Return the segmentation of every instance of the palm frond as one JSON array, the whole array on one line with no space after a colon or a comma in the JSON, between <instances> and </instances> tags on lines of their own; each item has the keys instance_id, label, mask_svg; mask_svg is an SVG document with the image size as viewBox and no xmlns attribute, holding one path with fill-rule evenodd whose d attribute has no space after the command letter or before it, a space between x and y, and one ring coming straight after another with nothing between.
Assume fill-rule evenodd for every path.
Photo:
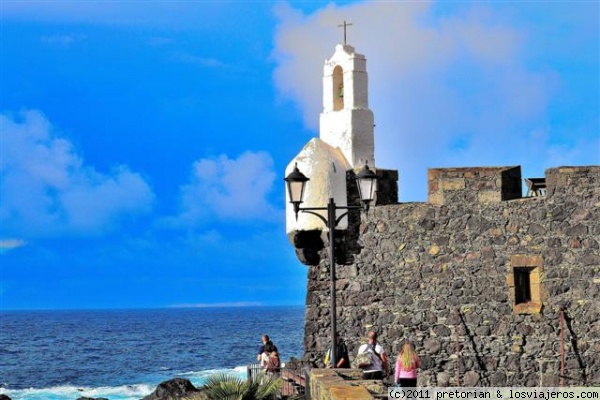
<instances>
[{"instance_id":1,"label":"palm frond","mask_svg":"<svg viewBox=\"0 0 600 400\"><path fill-rule=\"evenodd\" d=\"M224 373L217 373L219 374L212 375L208 377L203 387L204 391L209 399L220 400L241 400L245 399L247 394L251 389L252 383L241 379L238 377Z\"/></svg>"},{"instance_id":2,"label":"palm frond","mask_svg":"<svg viewBox=\"0 0 600 400\"><path fill-rule=\"evenodd\" d=\"M245 394L241 390L237 390L233 388L229 387L216 387L206 393L208 398L211 400L243 400Z\"/></svg>"},{"instance_id":3,"label":"palm frond","mask_svg":"<svg viewBox=\"0 0 600 400\"><path fill-rule=\"evenodd\" d=\"M221 386L224 384L241 384L245 382L245 381L238 377L230 374L224 373L218 373L210 376L205 380L204 388L208 389L208 388Z\"/></svg>"},{"instance_id":4,"label":"palm frond","mask_svg":"<svg viewBox=\"0 0 600 400\"><path fill-rule=\"evenodd\" d=\"M208 377L203 387L203 391L210 400L262 400L271 399L273 395L279 391L281 386L281 379L275 379L264 377L264 379L254 381L244 380L238 377L223 373L218 373Z\"/></svg>"},{"instance_id":5,"label":"palm frond","mask_svg":"<svg viewBox=\"0 0 600 400\"><path fill-rule=\"evenodd\" d=\"M258 386L254 397L258 400L263 400L272 398L272 396L280 391L282 384L281 378L273 378L263 382Z\"/></svg>"}]
</instances>

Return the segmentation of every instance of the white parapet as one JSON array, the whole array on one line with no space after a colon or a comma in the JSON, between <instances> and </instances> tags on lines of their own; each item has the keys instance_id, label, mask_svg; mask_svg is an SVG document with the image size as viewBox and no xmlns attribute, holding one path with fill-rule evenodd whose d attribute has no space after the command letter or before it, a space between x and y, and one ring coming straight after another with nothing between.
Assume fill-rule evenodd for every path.
<instances>
[{"instance_id":1,"label":"white parapet","mask_svg":"<svg viewBox=\"0 0 600 400\"><path fill-rule=\"evenodd\" d=\"M299 170L311 180L306 183L304 198L301 207L326 207L331 197L338 206L347 206L346 172L352 168L339 148L335 148L318 138L313 138L287 166L285 176L289 174L297 163ZM313 215L300 212L297 220L293 209L293 205L289 203L289 195L286 189L286 233L305 230L320 230L327 231L326 227L321 219ZM347 218L344 218L336 229L347 229ZM327 212L321 210L320 214L327 219ZM339 210L338 215L343 213Z\"/></svg>"}]
</instances>

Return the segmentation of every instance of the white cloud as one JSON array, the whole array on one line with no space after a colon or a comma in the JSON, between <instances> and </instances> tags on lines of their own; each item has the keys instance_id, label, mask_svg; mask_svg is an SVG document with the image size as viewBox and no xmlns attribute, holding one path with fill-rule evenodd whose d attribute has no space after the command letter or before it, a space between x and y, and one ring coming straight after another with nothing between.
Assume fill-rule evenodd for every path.
<instances>
[{"instance_id":1,"label":"white cloud","mask_svg":"<svg viewBox=\"0 0 600 400\"><path fill-rule=\"evenodd\" d=\"M341 42L342 32L337 26L343 19L354 23L348 29L348 42L368 59L370 109L374 110L376 125L375 132L376 158L378 168L398 169L400 173L400 195L402 200L426 200L426 171L429 167L520 164L535 174L541 174L557 148L553 145L558 135L569 135L551 124L550 105L562 86L560 73L547 65L529 66L526 60L528 37L536 34L511 25L507 17L479 3L454 5L453 12L440 12L435 2L369 2L340 7L330 5L307 16L287 5L276 6L276 14L279 19L274 56L278 65L274 75L275 82L282 96L296 102L303 113L306 126L318 132L318 117L322 107L322 62L333 54L335 44ZM597 139L589 139L590 131L586 140L567 140L566 144L572 157L563 160L568 164L591 163L599 161ZM550 133L539 140L532 140L528 133L541 128ZM576 154L585 155L583 162Z\"/></svg>"},{"instance_id":2,"label":"white cloud","mask_svg":"<svg viewBox=\"0 0 600 400\"><path fill-rule=\"evenodd\" d=\"M272 190L276 175L273 168L273 161L269 153L247 151L235 159L229 158L226 154L213 158L206 158L196 161L193 166L191 181L181 187L180 211L177 216L163 221L168 225L177 227L182 226L192 227L203 224L207 221L216 218L222 220L274 220L278 211L269 201L267 197Z\"/></svg>"},{"instance_id":3,"label":"white cloud","mask_svg":"<svg viewBox=\"0 0 600 400\"><path fill-rule=\"evenodd\" d=\"M2 254L20 247L26 246L27 242L23 240L17 239L3 239L5 240L0 240L0 254Z\"/></svg>"},{"instance_id":4,"label":"white cloud","mask_svg":"<svg viewBox=\"0 0 600 400\"><path fill-rule=\"evenodd\" d=\"M53 236L65 234L97 234L116 227L123 219L151 211L154 196L149 186L139 174L131 171L126 166L117 166L108 174L100 173L92 167L85 165L81 157L77 155L71 142L54 134L51 123L38 111L21 112L17 117L0 114L2 156L0 160L1 192L0 216L3 234L34 237L39 236Z\"/></svg>"}]
</instances>

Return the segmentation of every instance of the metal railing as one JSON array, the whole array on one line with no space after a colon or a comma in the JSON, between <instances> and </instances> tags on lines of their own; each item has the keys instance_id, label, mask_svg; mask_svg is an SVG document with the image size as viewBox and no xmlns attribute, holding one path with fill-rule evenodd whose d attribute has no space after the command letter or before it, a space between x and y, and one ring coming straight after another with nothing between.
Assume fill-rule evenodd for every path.
<instances>
[{"instance_id":1,"label":"metal railing","mask_svg":"<svg viewBox=\"0 0 600 400\"><path fill-rule=\"evenodd\" d=\"M308 364L299 362L288 365L284 364L274 372L269 372L258 364L251 364L247 366L247 379L257 382L268 379L281 379L280 398L285 399L291 398L296 399L308 399L307 393L308 375Z\"/></svg>"}]
</instances>

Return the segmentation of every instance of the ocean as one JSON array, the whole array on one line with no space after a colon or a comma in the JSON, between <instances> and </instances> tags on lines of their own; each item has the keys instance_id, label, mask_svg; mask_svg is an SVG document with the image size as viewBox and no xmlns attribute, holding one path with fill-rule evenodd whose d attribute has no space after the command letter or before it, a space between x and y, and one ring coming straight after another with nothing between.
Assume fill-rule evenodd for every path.
<instances>
[{"instance_id":1,"label":"ocean","mask_svg":"<svg viewBox=\"0 0 600 400\"><path fill-rule=\"evenodd\" d=\"M74 400L81 396L94 397L105 397L111 400L138 400L152 392L160 382L176 377L187 378L197 386L201 386L207 376L217 372L225 372L245 377L247 364L254 363L262 334L267 332L278 347L282 361L301 356L305 307L184 308L135 310L53 311L0 311L0 394L6 394L14 400Z\"/></svg>"}]
</instances>

